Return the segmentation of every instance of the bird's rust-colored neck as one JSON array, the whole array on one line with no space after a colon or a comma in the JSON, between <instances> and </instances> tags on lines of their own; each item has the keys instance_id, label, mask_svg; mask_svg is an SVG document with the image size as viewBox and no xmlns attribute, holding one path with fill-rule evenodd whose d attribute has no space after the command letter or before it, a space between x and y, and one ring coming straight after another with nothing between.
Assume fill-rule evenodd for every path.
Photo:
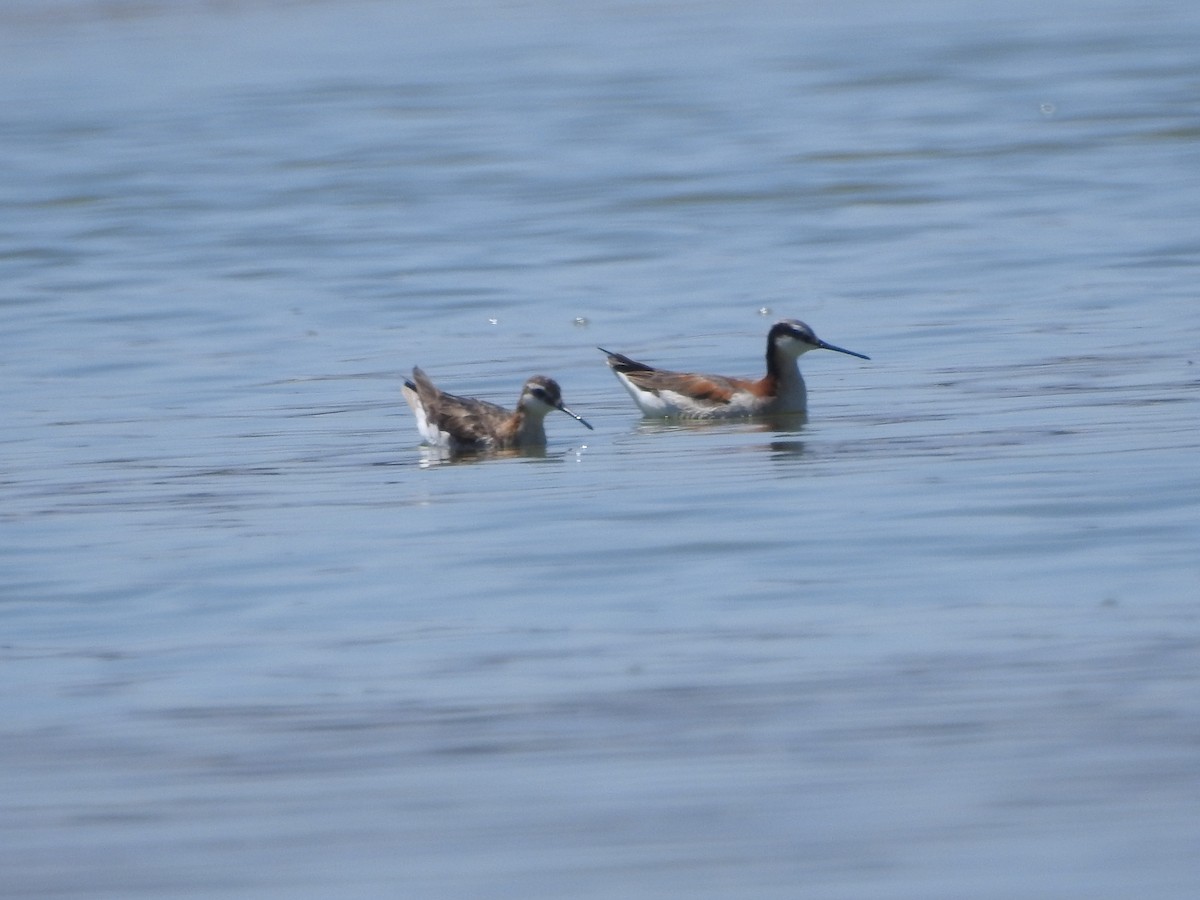
<instances>
[{"instance_id":1,"label":"bird's rust-colored neck","mask_svg":"<svg viewBox=\"0 0 1200 900\"><path fill-rule=\"evenodd\" d=\"M545 443L544 417L530 414L524 409L518 408L510 417L498 425L495 431L495 443L498 448L511 448L536 445Z\"/></svg>"},{"instance_id":2,"label":"bird's rust-colored neck","mask_svg":"<svg viewBox=\"0 0 1200 900\"><path fill-rule=\"evenodd\" d=\"M760 396L770 396L776 398L776 403L788 411L803 411L806 406L806 387L798 365L798 358L782 351L772 341L768 343L767 355L767 375L758 383L763 387Z\"/></svg>"}]
</instances>

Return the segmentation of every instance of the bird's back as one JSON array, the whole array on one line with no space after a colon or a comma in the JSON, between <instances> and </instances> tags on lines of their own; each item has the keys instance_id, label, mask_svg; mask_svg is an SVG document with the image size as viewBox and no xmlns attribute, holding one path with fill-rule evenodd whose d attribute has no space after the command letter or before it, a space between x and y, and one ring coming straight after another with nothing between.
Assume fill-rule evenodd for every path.
<instances>
[{"instance_id":1,"label":"bird's back","mask_svg":"<svg viewBox=\"0 0 1200 900\"><path fill-rule=\"evenodd\" d=\"M403 393L417 419L418 427L426 441L439 446L460 447L488 447L496 442L501 425L511 418L511 413L498 405L473 398L462 397L438 389L420 368L414 368L412 381L405 381Z\"/></svg>"}]
</instances>

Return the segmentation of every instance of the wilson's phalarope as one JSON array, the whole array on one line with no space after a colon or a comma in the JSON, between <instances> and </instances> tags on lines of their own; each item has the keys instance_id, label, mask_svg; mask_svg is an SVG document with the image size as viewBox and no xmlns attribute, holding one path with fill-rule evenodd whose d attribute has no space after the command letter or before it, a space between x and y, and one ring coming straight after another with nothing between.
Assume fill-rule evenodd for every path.
<instances>
[{"instance_id":1,"label":"wilson's phalarope","mask_svg":"<svg viewBox=\"0 0 1200 900\"><path fill-rule=\"evenodd\" d=\"M419 367L414 367L411 380L405 380L402 392L416 419L418 430L427 443L443 448L459 450L482 449L512 449L543 446L546 442L544 419L551 410L560 410L592 430L592 425L563 405L560 386L547 376L530 377L524 385L515 411L511 412L498 405L472 398L461 397L441 391Z\"/></svg>"},{"instance_id":2,"label":"wilson's phalarope","mask_svg":"<svg viewBox=\"0 0 1200 900\"><path fill-rule=\"evenodd\" d=\"M767 375L757 380L661 370L600 348L617 378L630 394L645 416L656 417L695 418L727 418L763 415L804 413L806 409L806 387L797 364L798 357L812 349L826 349L865 359L870 357L828 343L818 338L809 326L797 320L781 320L773 325L767 337Z\"/></svg>"}]
</instances>

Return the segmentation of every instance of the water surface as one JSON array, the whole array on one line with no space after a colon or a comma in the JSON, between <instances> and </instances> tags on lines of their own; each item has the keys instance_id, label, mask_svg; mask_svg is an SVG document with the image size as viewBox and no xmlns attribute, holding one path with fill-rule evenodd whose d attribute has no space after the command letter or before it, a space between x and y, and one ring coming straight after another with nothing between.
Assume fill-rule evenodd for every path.
<instances>
[{"instance_id":1,"label":"water surface","mask_svg":"<svg viewBox=\"0 0 1200 900\"><path fill-rule=\"evenodd\" d=\"M1198 88L1194 61L1200 14L1185 3L837 4L683 4L93 3L0 3L0 302L2 691L0 893L11 897L416 896L955 898L1192 896L1197 877L1200 478L1197 462ZM595 345L665 366L753 375L772 320L802 317L825 339L873 357L808 354L809 420L696 426L641 422ZM595 432L555 415L545 454L448 462L421 448L398 385L415 363L448 389L511 405L528 374L552 374Z\"/></svg>"}]
</instances>

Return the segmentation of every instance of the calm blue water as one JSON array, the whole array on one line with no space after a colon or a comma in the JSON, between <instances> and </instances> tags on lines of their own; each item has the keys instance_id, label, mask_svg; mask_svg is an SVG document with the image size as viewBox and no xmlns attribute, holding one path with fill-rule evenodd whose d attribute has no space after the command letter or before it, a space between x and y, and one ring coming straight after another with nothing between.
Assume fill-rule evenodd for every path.
<instances>
[{"instance_id":1,"label":"calm blue water","mask_svg":"<svg viewBox=\"0 0 1200 900\"><path fill-rule=\"evenodd\" d=\"M181 897L963 898L1192 898L1200 875L1200 465L1200 239L1200 6L1182 2L671 3L0 2L0 796L0 896ZM678 426L641 422L595 345L665 366L754 375L771 321L803 317L827 340L873 356L807 355L808 423ZM447 462L422 449L398 386L415 363L447 389L511 405L528 374L552 374L595 432L555 415L545 455Z\"/></svg>"}]
</instances>

